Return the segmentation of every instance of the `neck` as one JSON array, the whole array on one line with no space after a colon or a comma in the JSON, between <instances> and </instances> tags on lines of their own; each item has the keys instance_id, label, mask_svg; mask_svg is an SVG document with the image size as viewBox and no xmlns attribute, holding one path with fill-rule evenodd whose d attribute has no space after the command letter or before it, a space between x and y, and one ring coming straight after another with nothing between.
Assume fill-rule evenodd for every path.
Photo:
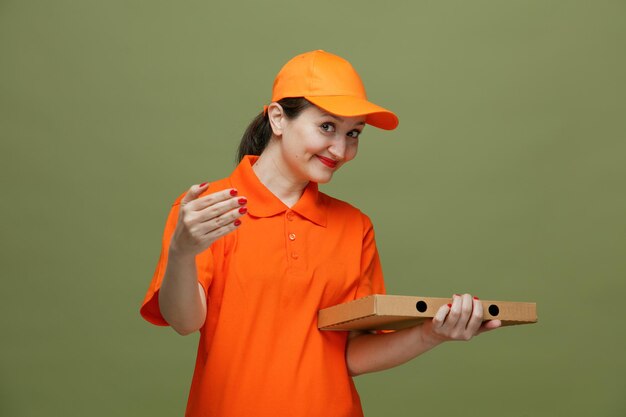
<instances>
[{"instance_id":1,"label":"neck","mask_svg":"<svg viewBox=\"0 0 626 417\"><path fill-rule=\"evenodd\" d=\"M270 149L266 149L260 156L252 168L261 182L265 186L288 207L293 207L301 197L308 184L308 181L297 180L281 162L283 162L279 155L275 155Z\"/></svg>"}]
</instances>

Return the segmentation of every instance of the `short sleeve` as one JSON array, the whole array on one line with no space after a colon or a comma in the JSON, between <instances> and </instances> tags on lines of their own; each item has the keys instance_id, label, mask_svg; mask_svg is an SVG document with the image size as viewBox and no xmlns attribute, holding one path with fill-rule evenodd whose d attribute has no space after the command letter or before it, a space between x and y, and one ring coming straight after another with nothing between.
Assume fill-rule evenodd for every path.
<instances>
[{"instance_id":1,"label":"short sleeve","mask_svg":"<svg viewBox=\"0 0 626 417\"><path fill-rule=\"evenodd\" d=\"M158 294L165 272L167 264L170 242L177 224L180 205L180 201L184 194L176 200L172 206L168 216L163 234L160 256L151 281L140 309L140 314L144 319L153 324L163 326L167 326L168 324L161 314L158 299ZM213 257L210 249L196 256L196 263L198 280L207 293L213 274Z\"/></svg>"},{"instance_id":2,"label":"short sleeve","mask_svg":"<svg viewBox=\"0 0 626 417\"><path fill-rule=\"evenodd\" d=\"M364 223L364 231L362 244L361 263L361 276L355 297L356 299L375 294L385 294L385 288L383 274L378 252L376 247L375 236L373 226L370 220L366 215L362 215Z\"/></svg>"}]
</instances>

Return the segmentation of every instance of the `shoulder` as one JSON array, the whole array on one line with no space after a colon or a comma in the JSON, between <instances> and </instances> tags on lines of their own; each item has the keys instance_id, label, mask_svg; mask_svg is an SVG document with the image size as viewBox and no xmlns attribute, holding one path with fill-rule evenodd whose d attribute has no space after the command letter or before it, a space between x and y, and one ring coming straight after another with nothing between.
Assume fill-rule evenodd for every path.
<instances>
[{"instance_id":1,"label":"shoulder","mask_svg":"<svg viewBox=\"0 0 626 417\"><path fill-rule=\"evenodd\" d=\"M324 193L320 192L319 193L320 198L327 208L329 218L341 218L341 219L360 223L364 229L372 228L372 223L368 215L363 212L358 208L347 202L336 198Z\"/></svg>"}]
</instances>

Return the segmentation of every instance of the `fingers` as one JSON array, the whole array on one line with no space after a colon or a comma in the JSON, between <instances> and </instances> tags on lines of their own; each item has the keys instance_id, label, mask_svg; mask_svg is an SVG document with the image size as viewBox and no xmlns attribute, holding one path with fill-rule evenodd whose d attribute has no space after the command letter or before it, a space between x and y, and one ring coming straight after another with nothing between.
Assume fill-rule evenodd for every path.
<instances>
[{"instance_id":1,"label":"fingers","mask_svg":"<svg viewBox=\"0 0 626 417\"><path fill-rule=\"evenodd\" d=\"M483 307L478 297L473 297L469 294L455 294L450 304L442 306L437 312L433 318L432 325L432 329L436 334L449 340L469 340L474 336L486 331L492 330L501 326L501 322L497 320L488 321L483 324Z\"/></svg>"},{"instance_id":2,"label":"fingers","mask_svg":"<svg viewBox=\"0 0 626 417\"><path fill-rule=\"evenodd\" d=\"M478 331L482 324L483 320L483 308L482 304L478 298L479 297L473 297L473 305L472 310L466 329L466 333L471 336L478 334Z\"/></svg>"},{"instance_id":3,"label":"fingers","mask_svg":"<svg viewBox=\"0 0 626 417\"><path fill-rule=\"evenodd\" d=\"M471 296L468 294L463 295L455 294L452 299L450 310L442 328L449 333L450 336L457 339L464 330L465 330L469 315L471 314Z\"/></svg>"},{"instance_id":4,"label":"fingers","mask_svg":"<svg viewBox=\"0 0 626 417\"><path fill-rule=\"evenodd\" d=\"M203 196L187 204L181 208L181 214L183 221L192 233L200 236L208 234L218 229L236 222L235 227L241 223L236 220L247 213L247 199L242 196L238 196L237 189L227 189Z\"/></svg>"},{"instance_id":5,"label":"fingers","mask_svg":"<svg viewBox=\"0 0 626 417\"><path fill-rule=\"evenodd\" d=\"M490 320L486 321L481 325L479 330L478 333L479 334L496 329L502 326L502 324L501 320Z\"/></svg>"},{"instance_id":6,"label":"fingers","mask_svg":"<svg viewBox=\"0 0 626 417\"><path fill-rule=\"evenodd\" d=\"M240 204L235 198L215 205L194 213L195 231L201 235L206 235L224 227L231 226L235 227L241 224L240 217L247 213L247 207Z\"/></svg>"},{"instance_id":7,"label":"fingers","mask_svg":"<svg viewBox=\"0 0 626 417\"><path fill-rule=\"evenodd\" d=\"M239 196L236 189L230 189L222 190L200 197L201 194L207 190L207 182L199 185L193 185L181 200L178 223L170 244L170 250L178 254L197 254L205 250L217 239L235 230L241 223L240 217L247 213L247 198Z\"/></svg>"},{"instance_id":8,"label":"fingers","mask_svg":"<svg viewBox=\"0 0 626 417\"><path fill-rule=\"evenodd\" d=\"M207 241L211 241L212 242L225 235L237 229L242 222L237 218L242 216L242 214L236 213L237 214L228 213L228 215L214 220L210 223L214 223L214 225L208 226L206 232L200 236L201 238ZM202 229L200 229L198 233L202 233Z\"/></svg>"},{"instance_id":9,"label":"fingers","mask_svg":"<svg viewBox=\"0 0 626 417\"><path fill-rule=\"evenodd\" d=\"M198 198L193 201L188 203L187 205L191 210L199 211L219 203L235 198L241 198L238 194L238 190L233 188L230 188L208 194Z\"/></svg>"},{"instance_id":10,"label":"fingers","mask_svg":"<svg viewBox=\"0 0 626 417\"><path fill-rule=\"evenodd\" d=\"M188 191L181 201L181 205L187 204L188 203L196 199L203 192L207 189L209 184L208 182L205 182L199 185L193 185Z\"/></svg>"},{"instance_id":11,"label":"fingers","mask_svg":"<svg viewBox=\"0 0 626 417\"><path fill-rule=\"evenodd\" d=\"M450 310L450 308L452 304L448 304L440 307L433 318L433 329L438 332L443 326Z\"/></svg>"},{"instance_id":12,"label":"fingers","mask_svg":"<svg viewBox=\"0 0 626 417\"><path fill-rule=\"evenodd\" d=\"M196 216L198 222L207 222L213 219L217 219L232 211L238 212L241 214L245 214L247 210L246 206L247 202L247 198L237 196L233 197L229 194L227 198L223 191L203 197L195 201L193 206L187 208L193 211L191 214ZM213 203L205 206L205 202L211 202Z\"/></svg>"}]
</instances>

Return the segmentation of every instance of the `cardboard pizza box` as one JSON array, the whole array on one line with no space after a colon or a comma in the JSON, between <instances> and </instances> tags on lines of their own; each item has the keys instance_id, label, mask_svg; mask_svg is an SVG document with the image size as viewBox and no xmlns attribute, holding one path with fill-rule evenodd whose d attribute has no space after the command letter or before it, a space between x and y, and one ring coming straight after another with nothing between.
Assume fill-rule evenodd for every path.
<instances>
[{"instance_id":1,"label":"cardboard pizza box","mask_svg":"<svg viewBox=\"0 0 626 417\"><path fill-rule=\"evenodd\" d=\"M318 329L323 330L397 330L417 325L423 321L433 317L441 306L452 302L451 298L441 298L389 295L373 295L320 310L318 314ZM536 303L526 302L494 301L481 300L484 312L483 316L484 320L500 319L503 326L537 323Z\"/></svg>"}]
</instances>

